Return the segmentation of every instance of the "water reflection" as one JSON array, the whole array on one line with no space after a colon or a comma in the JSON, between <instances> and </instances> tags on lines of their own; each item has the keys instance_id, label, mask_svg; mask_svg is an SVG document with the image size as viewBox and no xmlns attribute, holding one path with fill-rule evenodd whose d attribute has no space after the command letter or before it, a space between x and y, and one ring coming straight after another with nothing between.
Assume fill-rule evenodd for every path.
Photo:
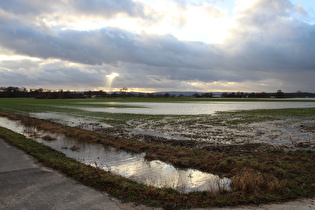
<instances>
[{"instance_id":1,"label":"water reflection","mask_svg":"<svg viewBox=\"0 0 315 210\"><path fill-rule=\"evenodd\" d=\"M256 109L272 109L295 108L300 108L315 107L315 102L289 102L285 101L281 102L274 102L276 101L266 102L263 101L259 102L252 102L248 101L242 102L220 102L213 101L209 102L196 102L174 103L160 103L142 102L122 103L116 102L116 104L144 107L142 108L121 108L111 109L106 107L102 108L96 107L86 107L90 104L109 104L106 102L97 102L81 103L85 105L81 107L72 107L70 108L94 112L126 113L133 114L165 115L191 115L214 114L217 112L224 111L251 110Z\"/></svg>"},{"instance_id":2,"label":"water reflection","mask_svg":"<svg viewBox=\"0 0 315 210\"><path fill-rule=\"evenodd\" d=\"M79 127L83 129L89 130L93 130L99 128L106 128L111 127L111 126L105 123L98 122L96 117L93 118L96 119L96 120L92 120L91 118L85 117L81 115L79 116L73 116L63 113L62 114L55 112L37 112L35 113L30 113L30 116L35 118L49 120L54 122L72 127Z\"/></svg>"},{"instance_id":3,"label":"water reflection","mask_svg":"<svg viewBox=\"0 0 315 210\"><path fill-rule=\"evenodd\" d=\"M175 168L171 165L157 160L151 161L146 161L144 158L145 153L139 154L133 154L122 151L117 151L113 148L106 148L101 145L97 144L78 143L76 140L68 139L63 135L56 134L39 131L34 128L30 128L24 127L20 122L9 120L6 118L0 117L0 126L7 128L31 138L56 150L63 152L67 156L75 159L83 163L97 167L125 177L147 185L152 185L156 187L170 187L182 192L186 193L194 191L206 191L206 190L215 192L221 189L230 190L230 180L226 178L222 179L218 176L192 169L183 170ZM49 141L44 140L46 135L51 137Z\"/></svg>"}]
</instances>

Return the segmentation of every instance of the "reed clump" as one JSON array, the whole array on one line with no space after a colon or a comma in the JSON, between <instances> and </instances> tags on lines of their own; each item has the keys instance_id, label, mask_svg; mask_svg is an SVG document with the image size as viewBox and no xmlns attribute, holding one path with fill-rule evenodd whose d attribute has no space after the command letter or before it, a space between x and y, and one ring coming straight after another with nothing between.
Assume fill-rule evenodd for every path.
<instances>
[{"instance_id":1,"label":"reed clump","mask_svg":"<svg viewBox=\"0 0 315 210\"><path fill-rule=\"evenodd\" d=\"M277 178L271 176L267 174L263 174L257 171L254 171L250 169L247 170L236 175L231 178L231 182L232 182L231 186L234 190L238 191L242 191L248 193L258 193L263 191L268 192L274 192L283 193L287 187L287 185L288 181L286 179L281 181Z\"/></svg>"}]
</instances>

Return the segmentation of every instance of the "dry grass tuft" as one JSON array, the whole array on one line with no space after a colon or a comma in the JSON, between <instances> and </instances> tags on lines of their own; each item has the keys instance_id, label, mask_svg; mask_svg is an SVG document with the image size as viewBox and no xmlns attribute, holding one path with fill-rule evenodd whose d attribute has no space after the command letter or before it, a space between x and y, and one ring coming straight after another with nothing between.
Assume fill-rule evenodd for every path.
<instances>
[{"instance_id":1,"label":"dry grass tuft","mask_svg":"<svg viewBox=\"0 0 315 210\"><path fill-rule=\"evenodd\" d=\"M264 183L265 185L264 180L261 174L258 174L254 172L244 171L245 172L236 175L231 178L232 184L233 189L237 191L243 191L249 193L251 193L255 191L260 190L260 187L258 186L262 186Z\"/></svg>"},{"instance_id":2,"label":"dry grass tuft","mask_svg":"<svg viewBox=\"0 0 315 210\"><path fill-rule=\"evenodd\" d=\"M288 181L286 180L280 180L274 177L270 177L270 175L258 173L258 172L250 170L248 170L243 172L232 177L231 180L232 184L231 185L234 190L238 191L242 191L248 193L252 193L264 191L269 192L275 192L282 193L286 189Z\"/></svg>"}]
</instances>

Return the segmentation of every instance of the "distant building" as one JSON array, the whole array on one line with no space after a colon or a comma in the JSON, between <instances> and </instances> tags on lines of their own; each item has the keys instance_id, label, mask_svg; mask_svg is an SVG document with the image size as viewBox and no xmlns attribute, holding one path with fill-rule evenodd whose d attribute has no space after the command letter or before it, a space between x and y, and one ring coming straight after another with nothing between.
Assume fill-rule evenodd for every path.
<instances>
[{"instance_id":1,"label":"distant building","mask_svg":"<svg viewBox=\"0 0 315 210\"><path fill-rule=\"evenodd\" d=\"M221 94L213 94L212 97L215 98L221 98Z\"/></svg>"}]
</instances>

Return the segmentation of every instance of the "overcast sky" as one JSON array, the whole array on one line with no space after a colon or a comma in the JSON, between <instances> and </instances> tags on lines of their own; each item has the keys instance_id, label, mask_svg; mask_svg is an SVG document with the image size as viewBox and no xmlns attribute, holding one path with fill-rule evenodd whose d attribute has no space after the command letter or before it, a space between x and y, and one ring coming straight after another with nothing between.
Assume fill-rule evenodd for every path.
<instances>
[{"instance_id":1,"label":"overcast sky","mask_svg":"<svg viewBox=\"0 0 315 210\"><path fill-rule=\"evenodd\" d=\"M236 91L275 92L280 89L285 92L308 91L315 93L315 0L118 0L0 0L0 86L14 86L32 88L75 90L97 90L114 91L126 86L131 91L205 91L209 92L224 91Z\"/></svg>"}]
</instances>

